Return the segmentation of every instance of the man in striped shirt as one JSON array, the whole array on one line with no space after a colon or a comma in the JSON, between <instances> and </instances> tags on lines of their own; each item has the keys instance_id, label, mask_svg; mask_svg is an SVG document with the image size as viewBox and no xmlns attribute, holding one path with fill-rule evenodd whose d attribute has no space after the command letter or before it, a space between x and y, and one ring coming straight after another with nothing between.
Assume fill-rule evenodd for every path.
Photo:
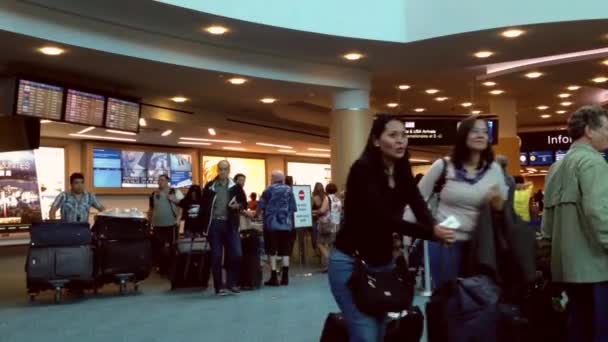
<instances>
[{"instance_id":1,"label":"man in striped shirt","mask_svg":"<svg viewBox=\"0 0 608 342\"><path fill-rule=\"evenodd\" d=\"M89 222L89 214L91 206L99 211L104 211L105 209L97 199L95 195L84 191L84 176L80 173L75 173L70 176L70 184L71 190L68 192L63 192L56 198L51 207L49 216L52 220L56 218L56 212L60 210L62 221L67 222L74 223Z\"/></svg>"}]
</instances>

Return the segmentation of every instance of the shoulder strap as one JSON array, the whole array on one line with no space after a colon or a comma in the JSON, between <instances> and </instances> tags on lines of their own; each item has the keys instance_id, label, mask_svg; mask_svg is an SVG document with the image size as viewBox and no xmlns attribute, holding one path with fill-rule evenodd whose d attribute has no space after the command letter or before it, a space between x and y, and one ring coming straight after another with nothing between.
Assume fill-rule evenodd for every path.
<instances>
[{"instance_id":1,"label":"shoulder strap","mask_svg":"<svg viewBox=\"0 0 608 342\"><path fill-rule=\"evenodd\" d=\"M171 202L168 197L164 197L166 198L174 218L177 219L177 215L174 208L174 203ZM175 195L175 189L171 188L169 192L169 194Z\"/></svg>"},{"instance_id":2,"label":"shoulder strap","mask_svg":"<svg viewBox=\"0 0 608 342\"><path fill-rule=\"evenodd\" d=\"M446 182L447 174L447 169L448 163L446 159L442 157L442 171L434 186L433 191L434 194L440 194L444 187Z\"/></svg>"}]
</instances>

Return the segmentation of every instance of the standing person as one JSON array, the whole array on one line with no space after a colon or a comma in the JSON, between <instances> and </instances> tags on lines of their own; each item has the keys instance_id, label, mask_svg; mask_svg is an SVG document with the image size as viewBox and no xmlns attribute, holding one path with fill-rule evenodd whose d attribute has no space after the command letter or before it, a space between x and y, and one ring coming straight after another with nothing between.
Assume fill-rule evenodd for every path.
<instances>
[{"instance_id":1,"label":"standing person","mask_svg":"<svg viewBox=\"0 0 608 342\"><path fill-rule=\"evenodd\" d=\"M589 106L578 109L570 118L568 124L569 135L574 142L565 158L552 166L548 175L545 190L545 214L543 218L543 231L546 237L552 241L551 270L553 281L565 284L569 302L569 341L608 341L608 178L608 165L600 153L608 149L608 111L598 106Z\"/></svg>"},{"instance_id":2,"label":"standing person","mask_svg":"<svg viewBox=\"0 0 608 342\"><path fill-rule=\"evenodd\" d=\"M153 238L152 242L153 248L153 258L160 274L164 275L168 273L170 255L169 250L174 243L177 237L179 224L181 213L179 206L180 202L184 197L181 191L175 189L170 186L170 178L166 175L160 175L158 178L158 189L151 194L149 198L149 203L148 218L153 229Z\"/></svg>"},{"instance_id":3,"label":"standing person","mask_svg":"<svg viewBox=\"0 0 608 342\"><path fill-rule=\"evenodd\" d=\"M246 181L246 177L244 174L240 173L236 175L235 174L233 181L244 189Z\"/></svg>"},{"instance_id":4,"label":"standing person","mask_svg":"<svg viewBox=\"0 0 608 342\"><path fill-rule=\"evenodd\" d=\"M313 204L312 208L313 222L313 232L316 242L312 245L316 245L321 257L321 265L326 270L330 252L329 239L331 236L331 227L330 206L329 199L322 184L316 182L312 196Z\"/></svg>"},{"instance_id":5,"label":"standing person","mask_svg":"<svg viewBox=\"0 0 608 342\"><path fill-rule=\"evenodd\" d=\"M281 257L282 261L281 280L280 285L285 286L289 284L289 266L290 256L292 252L294 237L293 216L296 211L296 204L292 189L289 185L284 184L285 176L281 171L274 171L271 176L272 184L262 195L258 207L258 216L262 213L264 220L264 242L266 253L270 257L271 271L271 278L264 284L267 286L279 286L277 266L277 255Z\"/></svg>"},{"instance_id":6,"label":"standing person","mask_svg":"<svg viewBox=\"0 0 608 342\"><path fill-rule=\"evenodd\" d=\"M348 284L354 270L356 260L354 256L356 252L367 264L371 271L387 271L394 268L393 253L393 232L425 239L438 239L447 243L451 242L454 238L453 232L440 226L436 226L426 204L415 185L407 153L407 136L403 123L395 118L383 115L375 118L364 153L352 166L348 175L344 213L344 224L337 236L334 248L331 253L329 264L329 281L332 293L344 316L351 342L365 342L382 341L384 337L386 317L375 317L362 313L353 301L353 295ZM411 223L403 220L404 207L409 203L420 223Z\"/></svg>"},{"instance_id":7,"label":"standing person","mask_svg":"<svg viewBox=\"0 0 608 342\"><path fill-rule=\"evenodd\" d=\"M257 193L254 192L250 194L250 200L247 205L248 210L255 211L257 211L258 204L257 197Z\"/></svg>"},{"instance_id":8,"label":"standing person","mask_svg":"<svg viewBox=\"0 0 608 342\"><path fill-rule=\"evenodd\" d=\"M73 173L70 177L70 191L60 193L55 199L50 209L49 218L52 220L56 219L56 212L60 210L62 221L72 223L89 222L89 218L90 208L92 207L100 211L104 211L105 209L103 205L99 202L94 193L85 192L84 185L84 176L80 173Z\"/></svg>"},{"instance_id":9,"label":"standing person","mask_svg":"<svg viewBox=\"0 0 608 342\"><path fill-rule=\"evenodd\" d=\"M227 273L226 286L231 292L236 294L240 292L237 283L239 279L240 263L242 256L241 242L238 230L240 220L239 215L246 206L246 196L242 187L229 178L230 170L230 165L228 161L224 160L217 164L218 177L206 185L203 191L202 221L204 226L208 231L212 257L212 270L216 295L223 296L228 294L223 282L222 271L222 259L225 252L226 260L226 269Z\"/></svg>"},{"instance_id":10,"label":"standing person","mask_svg":"<svg viewBox=\"0 0 608 342\"><path fill-rule=\"evenodd\" d=\"M543 190L541 189L539 189L533 198L538 207L538 213L541 214L543 213L544 209L544 197Z\"/></svg>"},{"instance_id":11,"label":"standing person","mask_svg":"<svg viewBox=\"0 0 608 342\"><path fill-rule=\"evenodd\" d=\"M206 233L202 221L200 213L200 209L202 205L202 192L199 185L192 185L189 189L185 197L180 201L179 205L182 209L182 219L184 222L184 233L186 237L201 236Z\"/></svg>"},{"instance_id":12,"label":"standing person","mask_svg":"<svg viewBox=\"0 0 608 342\"><path fill-rule=\"evenodd\" d=\"M440 222L451 216L460 223L460 227L455 230L456 236L456 241L450 248L446 248L439 243L433 242L429 243L429 250L432 281L435 289L446 282L458 278L461 274L465 257L476 226L481 206L488 201L494 211L502 212L504 204L508 196L508 189L503 171L500 165L494 161L494 153L489 141L488 125L486 121L476 116L472 116L462 121L458 127L456 141L450 160L440 159L435 162L427 174L423 177L418 186L423 197L428 199L432 194L436 184L440 178L445 167L446 173L445 183L441 192L436 219Z\"/></svg>"},{"instance_id":13,"label":"standing person","mask_svg":"<svg viewBox=\"0 0 608 342\"><path fill-rule=\"evenodd\" d=\"M326 214L321 218L319 220L319 230L318 244L322 257L322 264L324 273L328 271L327 265L331 248L335 240L336 234L341 222L342 212L342 202L337 195L338 190L336 184L331 183L326 186L327 210Z\"/></svg>"},{"instance_id":14,"label":"standing person","mask_svg":"<svg viewBox=\"0 0 608 342\"><path fill-rule=\"evenodd\" d=\"M526 183L524 177L520 176L515 176L514 178L516 185L514 196L514 209L517 215L527 222L531 222L531 207L533 188L533 183L531 182Z\"/></svg>"}]
</instances>

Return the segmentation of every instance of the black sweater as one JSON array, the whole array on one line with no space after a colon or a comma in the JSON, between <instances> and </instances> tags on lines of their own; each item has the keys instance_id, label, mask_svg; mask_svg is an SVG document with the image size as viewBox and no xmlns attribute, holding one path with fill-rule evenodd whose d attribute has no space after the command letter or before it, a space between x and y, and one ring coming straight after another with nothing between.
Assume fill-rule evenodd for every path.
<instances>
[{"instance_id":1,"label":"black sweater","mask_svg":"<svg viewBox=\"0 0 608 342\"><path fill-rule=\"evenodd\" d=\"M393 233L429 240L433 240L433 228L434 220L414 181L411 170L407 170L405 179L396 179L396 188L389 188L388 179L384 174L378 174L369 162L359 159L351 168L347 182L344 212L344 223L336 239L335 246L344 253L352 254L357 250L366 263L375 266L381 266L390 263L392 259ZM411 223L403 220L403 216L406 205L410 205L419 223Z\"/></svg>"}]
</instances>

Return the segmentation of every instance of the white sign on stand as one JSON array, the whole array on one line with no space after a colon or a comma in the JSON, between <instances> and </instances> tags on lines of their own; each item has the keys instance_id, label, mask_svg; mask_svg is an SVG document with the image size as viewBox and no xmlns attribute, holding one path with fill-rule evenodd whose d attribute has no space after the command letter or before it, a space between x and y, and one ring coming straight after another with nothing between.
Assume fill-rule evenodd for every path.
<instances>
[{"instance_id":1,"label":"white sign on stand","mask_svg":"<svg viewBox=\"0 0 608 342\"><path fill-rule=\"evenodd\" d=\"M294 228L307 228L312 227L313 223L312 218L312 204L311 187L308 185L294 185L292 189L295 199L297 211L294 214Z\"/></svg>"}]
</instances>

